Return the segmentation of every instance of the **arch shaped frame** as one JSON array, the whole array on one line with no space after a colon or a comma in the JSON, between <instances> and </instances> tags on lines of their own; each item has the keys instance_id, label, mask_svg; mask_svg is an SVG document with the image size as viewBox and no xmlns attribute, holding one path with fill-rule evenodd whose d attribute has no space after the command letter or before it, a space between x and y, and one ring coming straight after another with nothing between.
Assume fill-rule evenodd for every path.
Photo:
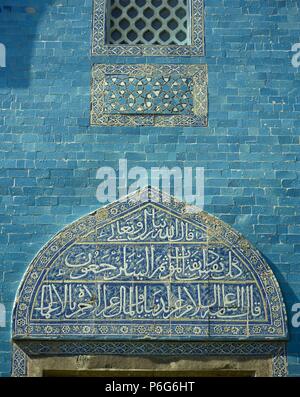
<instances>
[{"instance_id":1,"label":"arch shaped frame","mask_svg":"<svg viewBox=\"0 0 300 397\"><path fill-rule=\"evenodd\" d=\"M271 269L259 252L237 232L223 222L200 210L152 188L148 187L98 210L69 225L46 244L30 264L18 291L13 312L13 339L15 343L13 373L17 375L25 372L27 357L36 354L65 353L87 354L94 351L94 341L100 350L95 354L104 354L107 345L113 354L138 354L149 349L161 355L185 351L192 355L214 354L218 348L220 355L229 354L228 347L233 355L268 355L273 357L273 371L276 376L286 374L285 342L287 338L287 323L285 306L278 283Z\"/></svg>"},{"instance_id":2,"label":"arch shaped frame","mask_svg":"<svg viewBox=\"0 0 300 397\"><path fill-rule=\"evenodd\" d=\"M13 339L39 339L80 337L102 339L128 338L141 339L147 337L167 339L187 339L204 340L219 339L246 340L287 339L287 334L285 306L279 286L271 269L261 255L242 236L227 225L206 213L150 188L145 189L82 218L59 233L43 248L29 266L16 298L13 319ZM148 300L153 294L159 298L154 302ZM143 327L144 321L149 321L150 327ZM146 289L147 296L139 296ZM137 301L127 303L129 298ZM114 295L109 295L109 291L114 291ZM133 289L133 284L139 285Z\"/></svg>"}]
</instances>

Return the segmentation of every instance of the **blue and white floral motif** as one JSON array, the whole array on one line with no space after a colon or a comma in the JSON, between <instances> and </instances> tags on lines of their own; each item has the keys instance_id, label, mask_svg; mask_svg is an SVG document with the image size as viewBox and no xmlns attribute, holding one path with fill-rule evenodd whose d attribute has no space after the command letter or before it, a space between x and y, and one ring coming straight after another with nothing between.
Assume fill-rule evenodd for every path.
<instances>
[{"instance_id":1,"label":"blue and white floral motif","mask_svg":"<svg viewBox=\"0 0 300 397\"><path fill-rule=\"evenodd\" d=\"M137 192L126 201L118 201L81 219L58 234L40 252L31 264L18 294L14 311L14 339L66 339L73 337L102 340L106 339L119 340L152 338L159 340L245 340L286 339L287 335L285 308L280 290L272 271L258 252L241 236L228 226L205 213L149 188Z\"/></svg>"},{"instance_id":2,"label":"blue and white floral motif","mask_svg":"<svg viewBox=\"0 0 300 397\"><path fill-rule=\"evenodd\" d=\"M104 85L104 99L105 113L128 114L148 113L151 114L191 114L193 105L192 79L176 76L130 77L126 77L118 75L107 76Z\"/></svg>"},{"instance_id":3,"label":"blue and white floral motif","mask_svg":"<svg viewBox=\"0 0 300 397\"><path fill-rule=\"evenodd\" d=\"M91 124L96 125L126 126L137 125L170 126L207 126L208 101L207 96L207 86L208 82L207 71L207 65L151 65L147 64L127 65L112 64L108 65L94 64L93 69L91 106Z\"/></svg>"}]
</instances>

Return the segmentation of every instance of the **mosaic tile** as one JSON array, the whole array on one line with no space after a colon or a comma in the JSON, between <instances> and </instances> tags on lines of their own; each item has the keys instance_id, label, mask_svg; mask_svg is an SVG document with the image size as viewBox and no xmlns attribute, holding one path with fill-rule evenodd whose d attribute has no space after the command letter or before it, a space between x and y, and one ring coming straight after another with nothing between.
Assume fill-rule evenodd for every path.
<instances>
[{"instance_id":1,"label":"mosaic tile","mask_svg":"<svg viewBox=\"0 0 300 397\"><path fill-rule=\"evenodd\" d=\"M91 125L112 125L127 126L134 125L175 126L179 125L186 126L207 126L207 69L206 65L94 65L93 69L91 119Z\"/></svg>"},{"instance_id":2,"label":"mosaic tile","mask_svg":"<svg viewBox=\"0 0 300 397\"><path fill-rule=\"evenodd\" d=\"M116 75L106 77L104 85L104 113L129 114L145 113L154 114L191 114L193 105L193 94L192 79L175 76L127 77Z\"/></svg>"},{"instance_id":3,"label":"mosaic tile","mask_svg":"<svg viewBox=\"0 0 300 397\"><path fill-rule=\"evenodd\" d=\"M272 376L277 377L284 377L288 375L286 348L285 343L281 342L254 342L250 343L240 342L168 342L147 341L123 342L118 341L112 342L98 342L77 340L61 342L57 341L26 341L14 343L12 376L21 377L27 376L27 362L29 357L58 356L110 355L158 356L172 356L179 357L183 355L190 357L234 357L272 357Z\"/></svg>"},{"instance_id":4,"label":"mosaic tile","mask_svg":"<svg viewBox=\"0 0 300 397\"><path fill-rule=\"evenodd\" d=\"M125 201L118 201L79 220L54 237L40 252L30 266L18 295L14 311L14 339L42 339L80 337L101 340L154 338L158 340L209 340L213 339L244 340L278 340L287 338L286 313L281 292L271 269L257 251L244 239L227 225L205 213L150 188L136 192Z\"/></svg>"}]
</instances>

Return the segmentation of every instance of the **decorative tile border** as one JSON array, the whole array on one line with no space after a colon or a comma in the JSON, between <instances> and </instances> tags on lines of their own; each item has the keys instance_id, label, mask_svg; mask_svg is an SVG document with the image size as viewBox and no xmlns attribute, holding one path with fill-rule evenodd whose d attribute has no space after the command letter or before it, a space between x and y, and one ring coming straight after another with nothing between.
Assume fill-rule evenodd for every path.
<instances>
[{"instance_id":1,"label":"decorative tile border","mask_svg":"<svg viewBox=\"0 0 300 397\"><path fill-rule=\"evenodd\" d=\"M176 64L160 65L141 64L137 65L123 65L117 64L109 65L97 64L93 66L92 77L91 120L91 125L116 126L156 126L160 127L167 126L207 126L208 101L207 94L208 77L207 72L207 65L180 65ZM156 97L160 98L159 102Z\"/></svg>"},{"instance_id":2,"label":"decorative tile border","mask_svg":"<svg viewBox=\"0 0 300 397\"><path fill-rule=\"evenodd\" d=\"M24 350L20 348L17 344L13 343L12 370L12 376L15 377L23 377L27 376L27 363L28 357Z\"/></svg>"},{"instance_id":3,"label":"decorative tile border","mask_svg":"<svg viewBox=\"0 0 300 397\"><path fill-rule=\"evenodd\" d=\"M191 0L191 41L191 45L137 45L108 45L105 43L106 31L106 0L94 0L93 31L92 56L99 56L103 55L110 56L190 56L204 56L204 7L203 0Z\"/></svg>"},{"instance_id":4,"label":"decorative tile border","mask_svg":"<svg viewBox=\"0 0 300 397\"><path fill-rule=\"evenodd\" d=\"M28 357L58 356L99 355L111 355L168 356L182 356L207 357L211 356L226 357L272 357L272 377L284 377L288 375L286 349L285 343L267 342L256 342L252 343L234 342L206 342L202 343L184 342L158 342L154 341L142 342L101 342L71 341L64 342L50 341L29 341L14 343L13 354L12 376L17 377L27 377L27 363Z\"/></svg>"}]
</instances>

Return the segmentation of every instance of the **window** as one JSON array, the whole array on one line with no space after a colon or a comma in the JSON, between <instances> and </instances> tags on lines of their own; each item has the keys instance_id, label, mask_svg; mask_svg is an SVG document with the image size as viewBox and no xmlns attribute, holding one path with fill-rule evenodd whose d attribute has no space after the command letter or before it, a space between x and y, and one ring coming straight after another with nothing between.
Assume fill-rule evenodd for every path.
<instances>
[{"instance_id":1,"label":"window","mask_svg":"<svg viewBox=\"0 0 300 397\"><path fill-rule=\"evenodd\" d=\"M112 0L108 1L107 18L107 27L106 44L136 45L190 45L191 41L190 31L190 2L187 0L153 0L149 1L143 0Z\"/></svg>"},{"instance_id":2,"label":"window","mask_svg":"<svg viewBox=\"0 0 300 397\"><path fill-rule=\"evenodd\" d=\"M203 0L94 0L93 45L93 55L110 55L137 56L141 55L158 56L198 56L204 55L203 36Z\"/></svg>"}]
</instances>

